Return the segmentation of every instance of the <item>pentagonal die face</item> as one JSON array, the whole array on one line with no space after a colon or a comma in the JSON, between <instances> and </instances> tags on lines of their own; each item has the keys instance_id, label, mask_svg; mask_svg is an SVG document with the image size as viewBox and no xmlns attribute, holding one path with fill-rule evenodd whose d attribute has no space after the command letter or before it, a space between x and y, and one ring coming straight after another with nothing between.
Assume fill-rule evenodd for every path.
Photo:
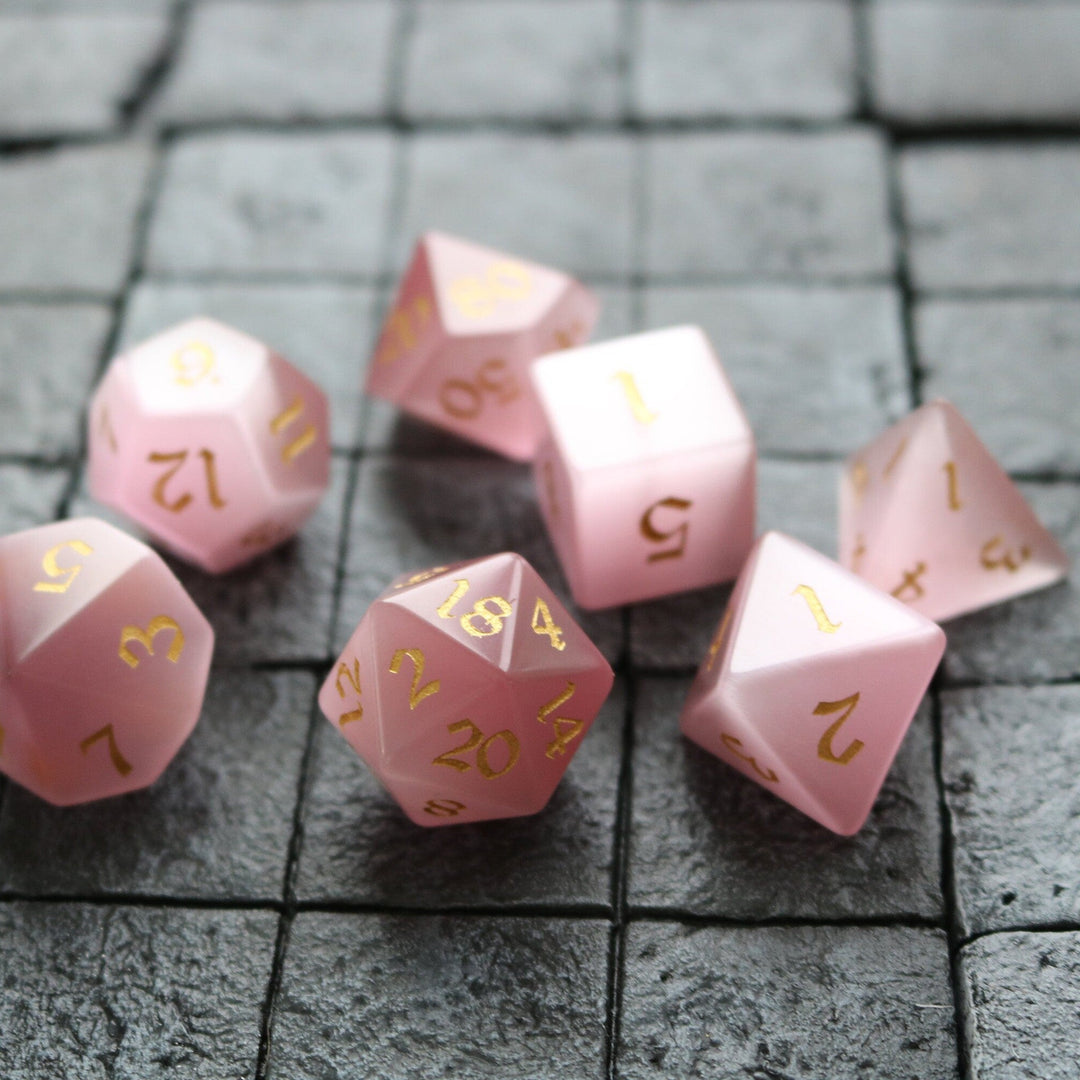
<instances>
[{"instance_id":1,"label":"pentagonal die face","mask_svg":"<svg viewBox=\"0 0 1080 1080\"><path fill-rule=\"evenodd\" d=\"M578 345L590 336L598 314L597 299L578 282L557 271L438 233L428 233L420 240L384 328L367 378L366 391L391 401L417 417L516 460L531 460L544 432L543 422L527 373L532 362L541 354Z\"/></svg>"},{"instance_id":2,"label":"pentagonal die face","mask_svg":"<svg viewBox=\"0 0 1080 1080\"><path fill-rule=\"evenodd\" d=\"M176 326L113 360L92 401L89 418L89 484L94 497L127 513L168 549L214 573L240 565L295 533L316 507L329 481L329 454L326 398L315 384L256 340L211 319L196 319Z\"/></svg>"},{"instance_id":3,"label":"pentagonal die face","mask_svg":"<svg viewBox=\"0 0 1080 1080\"><path fill-rule=\"evenodd\" d=\"M1068 574L1068 556L1035 516L1021 494L955 408L945 401L935 401L914 412L848 459L841 486L840 509L841 561L861 576L931 618L945 620L1054 583Z\"/></svg>"},{"instance_id":4,"label":"pentagonal die face","mask_svg":"<svg viewBox=\"0 0 1080 1080\"><path fill-rule=\"evenodd\" d=\"M144 545L97 519L76 519L0 538L0 604L6 615L0 674L0 766L11 778L57 806L80 803L141 788L154 782L188 736L199 717L213 649L213 630L159 556Z\"/></svg>"},{"instance_id":5,"label":"pentagonal die face","mask_svg":"<svg viewBox=\"0 0 1080 1080\"><path fill-rule=\"evenodd\" d=\"M320 707L418 825L433 826L531 814L543 809L612 686L613 675L605 660L527 562L518 555L508 553L401 577L374 602L336 663L320 693Z\"/></svg>"},{"instance_id":6,"label":"pentagonal die face","mask_svg":"<svg viewBox=\"0 0 1080 1080\"><path fill-rule=\"evenodd\" d=\"M576 600L585 608L602 608L718 583L736 576L752 543L754 530L756 454L750 427L704 333L688 326L631 336L542 358L531 373L550 432L538 453L534 468L543 516Z\"/></svg>"},{"instance_id":7,"label":"pentagonal die face","mask_svg":"<svg viewBox=\"0 0 1080 1080\"><path fill-rule=\"evenodd\" d=\"M768 533L759 541L748 560L686 702L680 726L686 736L828 828L845 836L856 832L864 823L943 651L945 638L938 626L802 544L778 533Z\"/></svg>"}]
</instances>

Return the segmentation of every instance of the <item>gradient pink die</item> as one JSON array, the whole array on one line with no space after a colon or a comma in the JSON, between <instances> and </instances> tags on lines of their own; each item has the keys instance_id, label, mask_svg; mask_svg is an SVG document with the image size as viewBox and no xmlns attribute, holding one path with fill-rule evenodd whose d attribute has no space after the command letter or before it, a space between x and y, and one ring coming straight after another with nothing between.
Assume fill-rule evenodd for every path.
<instances>
[{"instance_id":1,"label":"gradient pink die","mask_svg":"<svg viewBox=\"0 0 1080 1080\"><path fill-rule=\"evenodd\" d=\"M513 459L530 461L545 429L527 376L530 363L542 354L579 344L589 338L598 314L598 301L582 284L556 270L434 231L422 235L383 329L367 378L366 391L396 404L417 417Z\"/></svg>"},{"instance_id":2,"label":"gradient pink die","mask_svg":"<svg viewBox=\"0 0 1080 1080\"><path fill-rule=\"evenodd\" d=\"M935 400L910 414L849 458L844 469L840 495L840 560L856 573L931 618L942 621L1052 584L1066 576L1070 562L1062 548L1039 522L1025 499L958 411L945 400Z\"/></svg>"},{"instance_id":3,"label":"gradient pink die","mask_svg":"<svg viewBox=\"0 0 1080 1080\"><path fill-rule=\"evenodd\" d=\"M614 675L604 658L527 561L512 552L401 576L370 606L320 691L320 708L417 825L435 826L533 814L544 808L611 688Z\"/></svg>"},{"instance_id":4,"label":"gradient pink die","mask_svg":"<svg viewBox=\"0 0 1080 1080\"><path fill-rule=\"evenodd\" d=\"M329 453L326 397L314 383L256 339L212 319L198 318L179 324L114 359L93 398L89 413L89 487L95 498L128 514L166 548L212 572L222 572L245 562L293 535L318 505L329 481Z\"/></svg>"},{"instance_id":5,"label":"gradient pink die","mask_svg":"<svg viewBox=\"0 0 1080 1080\"><path fill-rule=\"evenodd\" d=\"M754 539L756 450L749 424L705 334L696 326L682 326L617 339L545 357L536 363L531 374L550 433L538 452L534 467L542 514L576 601L584 608L605 608L714 584L736 576Z\"/></svg>"},{"instance_id":6,"label":"gradient pink die","mask_svg":"<svg viewBox=\"0 0 1080 1080\"><path fill-rule=\"evenodd\" d=\"M86 518L57 523L0 538L0 770L54 805L71 805L142 788L155 781L189 735L199 717L213 650L213 629L158 555L146 546L98 519Z\"/></svg>"},{"instance_id":7,"label":"gradient pink die","mask_svg":"<svg viewBox=\"0 0 1080 1080\"><path fill-rule=\"evenodd\" d=\"M862 827L943 652L946 636L936 624L799 542L778 533L767 533L758 541L745 566L685 704L679 724L684 735L832 831L849 836Z\"/></svg>"}]
</instances>

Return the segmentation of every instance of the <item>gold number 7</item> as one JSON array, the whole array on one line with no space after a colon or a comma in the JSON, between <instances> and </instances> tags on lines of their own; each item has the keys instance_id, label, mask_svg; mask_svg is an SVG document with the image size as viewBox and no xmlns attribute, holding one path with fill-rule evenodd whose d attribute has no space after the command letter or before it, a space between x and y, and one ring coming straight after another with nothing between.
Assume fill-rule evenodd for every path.
<instances>
[{"instance_id":1,"label":"gold number 7","mask_svg":"<svg viewBox=\"0 0 1080 1080\"><path fill-rule=\"evenodd\" d=\"M117 745L112 724L110 723L81 741L79 745L84 756L90 747L103 738L107 741L109 756L114 767L121 776L127 776L132 770L133 766L124 758Z\"/></svg>"},{"instance_id":2,"label":"gold number 7","mask_svg":"<svg viewBox=\"0 0 1080 1080\"><path fill-rule=\"evenodd\" d=\"M825 761L845 765L849 764L865 745L860 739L853 740L844 751L837 755L832 748L832 741L841 727L852 714L860 701L860 692L856 693L840 701L821 701L814 709L814 716L830 715L841 711L840 717L821 735L818 746L818 757Z\"/></svg>"}]
</instances>

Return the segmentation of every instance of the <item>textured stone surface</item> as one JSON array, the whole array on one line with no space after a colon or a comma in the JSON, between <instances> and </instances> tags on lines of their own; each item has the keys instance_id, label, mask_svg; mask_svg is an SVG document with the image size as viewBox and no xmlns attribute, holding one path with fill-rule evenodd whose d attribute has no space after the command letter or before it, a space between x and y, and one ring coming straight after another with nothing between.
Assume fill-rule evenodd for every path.
<instances>
[{"instance_id":1,"label":"textured stone surface","mask_svg":"<svg viewBox=\"0 0 1080 1080\"><path fill-rule=\"evenodd\" d=\"M914 722L865 827L853 838L843 838L829 832L678 734L678 715L690 687L690 679L646 679L638 689L634 719L633 805L628 896L631 907L750 920L780 917L831 919L860 916L920 916L940 919L943 909L939 855L940 829L932 761L928 708Z\"/></svg>"},{"instance_id":2,"label":"textured stone surface","mask_svg":"<svg viewBox=\"0 0 1080 1080\"><path fill-rule=\"evenodd\" d=\"M619 105L619 46L620 14L617 0L559 0L556 13L548 0L526 0L493 4L486 0L420 0L406 61L404 103L405 114L418 119L462 117L553 119L612 118Z\"/></svg>"},{"instance_id":3,"label":"textured stone surface","mask_svg":"<svg viewBox=\"0 0 1080 1080\"><path fill-rule=\"evenodd\" d=\"M150 231L148 260L151 270L164 273L241 274L261 275L303 272L316 274L373 273L378 267L391 183L392 140L383 132L278 134L231 132L194 137L174 144L168 156L156 213Z\"/></svg>"},{"instance_id":4,"label":"textured stone surface","mask_svg":"<svg viewBox=\"0 0 1080 1080\"><path fill-rule=\"evenodd\" d=\"M855 41L851 5L833 0L738 0L734 2L695 4L679 0L645 0L636 21L634 103L637 114L650 119L716 116L826 118L851 113L855 103Z\"/></svg>"},{"instance_id":5,"label":"textured stone surface","mask_svg":"<svg viewBox=\"0 0 1080 1080\"><path fill-rule=\"evenodd\" d=\"M96 896L104 894L274 900L281 896L297 795L300 766L316 689L313 677L303 673L217 673L211 678L201 719L188 742L151 789L74 808L56 809L11 784L0 815L0 888L22 894Z\"/></svg>"},{"instance_id":6,"label":"textured stone surface","mask_svg":"<svg viewBox=\"0 0 1080 1080\"><path fill-rule=\"evenodd\" d=\"M1014 471L1080 473L1080 446L1076 437L1076 404L1080 397L1080 301L1073 299L926 300L917 307L915 324L925 397L947 397L963 413L1004 468Z\"/></svg>"},{"instance_id":7,"label":"textured stone surface","mask_svg":"<svg viewBox=\"0 0 1080 1080\"><path fill-rule=\"evenodd\" d=\"M650 275L714 274L726 276L866 279L888 274L893 264L893 243L887 222L885 157L879 135L867 128L855 128L830 134L746 133L654 135L647 140L645 270Z\"/></svg>"},{"instance_id":8,"label":"textured stone surface","mask_svg":"<svg viewBox=\"0 0 1080 1080\"><path fill-rule=\"evenodd\" d=\"M68 470L58 468L35 468L13 464L0 464L0 536L47 523L54 519L62 496L68 482Z\"/></svg>"},{"instance_id":9,"label":"textured stone surface","mask_svg":"<svg viewBox=\"0 0 1080 1080\"><path fill-rule=\"evenodd\" d=\"M1080 147L1072 143L1006 143L990 146L941 145L909 148L902 153L900 173L912 273L917 288L928 291L946 289L969 292L999 288L1075 288L1080 285L1080 217L1061 211L1080 200Z\"/></svg>"},{"instance_id":10,"label":"textured stone surface","mask_svg":"<svg viewBox=\"0 0 1080 1080\"><path fill-rule=\"evenodd\" d=\"M0 452L52 457L74 451L78 445L83 411L100 362L101 352L113 318L104 305L87 304L57 305L33 304L0 304L0 371L5 376L0 382ZM16 379L7 377L8 372L20 374Z\"/></svg>"},{"instance_id":11,"label":"textured stone surface","mask_svg":"<svg viewBox=\"0 0 1080 1080\"><path fill-rule=\"evenodd\" d=\"M293 121L316 118L375 116L384 109L394 24L394 0L310 0L297 4L264 4L233 1L196 5L174 72L163 93L159 115L173 123L255 119Z\"/></svg>"},{"instance_id":12,"label":"textured stone surface","mask_svg":"<svg viewBox=\"0 0 1080 1080\"><path fill-rule=\"evenodd\" d=\"M62 1076L71 1080L147 1080L179 1076L202 1080L233 1080L254 1075L258 1047L261 1009L269 977L278 921L274 913L90 906L81 904L0 903L0 968L5 972L0 991L0 1071L10 1080L30 1080Z\"/></svg>"},{"instance_id":13,"label":"textured stone surface","mask_svg":"<svg viewBox=\"0 0 1080 1080\"><path fill-rule=\"evenodd\" d=\"M966 5L938 0L876 0L869 8L874 98L877 109L886 116L910 122L931 121L1074 120L1080 109L1080 68L1075 61L1080 43L1080 8L1072 0L1018 4L992 0Z\"/></svg>"},{"instance_id":14,"label":"textured stone surface","mask_svg":"<svg viewBox=\"0 0 1080 1080\"><path fill-rule=\"evenodd\" d=\"M760 453L811 453L843 456L859 448L908 411L910 402L898 296L889 288L828 289L692 286L652 286L644 292L644 323L656 327L689 322L701 325L715 346L751 424Z\"/></svg>"},{"instance_id":15,"label":"textured stone surface","mask_svg":"<svg viewBox=\"0 0 1080 1080\"><path fill-rule=\"evenodd\" d=\"M505 133L417 135L409 150L404 216L395 247L395 268L403 271L418 233L435 228L554 267L576 276L595 274L624 275L630 270L634 160L632 141L621 135L522 135Z\"/></svg>"},{"instance_id":16,"label":"textured stone surface","mask_svg":"<svg viewBox=\"0 0 1080 1080\"><path fill-rule=\"evenodd\" d=\"M161 14L88 13L6 14L0 6L0 135L10 137L102 132L119 125L124 104L133 98L147 70L165 46L169 21Z\"/></svg>"},{"instance_id":17,"label":"textured stone surface","mask_svg":"<svg viewBox=\"0 0 1080 1080\"><path fill-rule=\"evenodd\" d=\"M137 217L151 167L151 150L140 142L78 146L0 160L0 234L5 255L0 261L0 290L46 293L77 291L99 295L113 294L120 289L128 272L133 250Z\"/></svg>"},{"instance_id":18,"label":"textured stone surface","mask_svg":"<svg viewBox=\"0 0 1080 1080\"><path fill-rule=\"evenodd\" d=\"M944 693L942 702L944 741L943 764L946 798L952 820L958 916L966 932L1080 922L1080 795L1075 780L1080 767L1080 686L1029 687L994 687Z\"/></svg>"},{"instance_id":19,"label":"textured stone surface","mask_svg":"<svg viewBox=\"0 0 1080 1080\"><path fill-rule=\"evenodd\" d=\"M957 1075L947 944L941 932L899 928L779 927L760 929L685 926L644 922L631 925L627 938L624 1002L616 1075L622 1078L690 1076L716 1078L828 1077L832 1080L931 1078L949 1080Z\"/></svg>"},{"instance_id":20,"label":"textured stone surface","mask_svg":"<svg viewBox=\"0 0 1080 1080\"><path fill-rule=\"evenodd\" d=\"M988 936L967 945L961 953L962 986L969 1017L971 1080L1070 1080L1075 1075L1076 1061L1075 1035L1080 1008L1080 933L1053 934L1019 933Z\"/></svg>"},{"instance_id":21,"label":"textured stone surface","mask_svg":"<svg viewBox=\"0 0 1080 1080\"><path fill-rule=\"evenodd\" d=\"M358 442L362 373L375 338L373 290L368 287L311 284L218 284L196 285L143 282L133 292L125 313L118 350L129 347L178 322L197 315L211 315L254 336L276 350L321 386L331 402L331 441L336 448L350 448Z\"/></svg>"},{"instance_id":22,"label":"textured stone surface","mask_svg":"<svg viewBox=\"0 0 1080 1080\"><path fill-rule=\"evenodd\" d=\"M292 926L267 1075L275 1080L290 1080L299 1076L374 1078L406 1076L420 1080L448 1077L470 1080L481 1077L601 1078L608 935L606 923L568 920L443 917L439 918L301 914Z\"/></svg>"},{"instance_id":23,"label":"textured stone surface","mask_svg":"<svg viewBox=\"0 0 1080 1080\"><path fill-rule=\"evenodd\" d=\"M411 823L347 744L326 721L319 724L310 788L304 809L304 839L296 886L298 898L302 901L368 903L436 909L444 907L540 904L605 908L610 904L614 825L625 705L625 694L617 684L544 812L531 817L427 831Z\"/></svg>"},{"instance_id":24,"label":"textured stone surface","mask_svg":"<svg viewBox=\"0 0 1080 1080\"><path fill-rule=\"evenodd\" d=\"M1068 579L1049 588L948 622L945 627L949 639L944 662L948 679L981 682L1033 682L1080 677L1080 494L1074 484L1021 484L1020 488L1043 524L1055 535L1073 561Z\"/></svg>"}]
</instances>

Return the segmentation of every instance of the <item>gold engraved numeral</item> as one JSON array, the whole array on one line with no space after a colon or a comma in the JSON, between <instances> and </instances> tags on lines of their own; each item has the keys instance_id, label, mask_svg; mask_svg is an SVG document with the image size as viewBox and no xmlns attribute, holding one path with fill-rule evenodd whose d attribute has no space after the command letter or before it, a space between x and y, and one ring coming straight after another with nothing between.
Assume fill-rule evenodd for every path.
<instances>
[{"instance_id":1,"label":"gold engraved numeral","mask_svg":"<svg viewBox=\"0 0 1080 1080\"><path fill-rule=\"evenodd\" d=\"M64 581L39 581L32 587L35 592L58 594L66 593L82 569L82 563L78 562L69 567L61 567L58 562L59 555L65 548L69 548L77 554L86 557L93 554L93 549L81 540L77 539L61 543L50 549L42 558L42 568L50 578L64 578Z\"/></svg>"},{"instance_id":2,"label":"gold engraved numeral","mask_svg":"<svg viewBox=\"0 0 1080 1080\"><path fill-rule=\"evenodd\" d=\"M624 370L619 370L612 375L612 380L620 384L629 406L636 420L641 423L647 425L651 424L659 418L659 414L649 409L642 396L632 373Z\"/></svg>"},{"instance_id":3,"label":"gold engraved numeral","mask_svg":"<svg viewBox=\"0 0 1080 1080\"><path fill-rule=\"evenodd\" d=\"M503 628L504 620L512 615L512 607L510 602L499 596L483 597L475 603L472 610L460 617L460 625L470 636L483 637L497 635ZM470 586L467 579L460 579L455 582L455 588L451 595L436 611L440 618L454 618L453 609L468 591ZM480 620L481 626L476 626L476 620ZM491 610L489 605L494 605L495 610Z\"/></svg>"},{"instance_id":4,"label":"gold engraved numeral","mask_svg":"<svg viewBox=\"0 0 1080 1080\"><path fill-rule=\"evenodd\" d=\"M733 610L730 603L709 646L706 658L705 671L711 670L721 649L729 626L733 616Z\"/></svg>"},{"instance_id":5,"label":"gold engraved numeral","mask_svg":"<svg viewBox=\"0 0 1080 1080\"><path fill-rule=\"evenodd\" d=\"M668 559L679 558L684 554L688 536L689 522L684 522L672 530L665 532L659 530L653 523L653 514L661 508L685 513L692 505L692 501L673 496L669 496L651 505L643 514L639 523L639 531L644 538L652 543L662 543L678 536L677 546L661 551L650 553L645 560L650 563Z\"/></svg>"},{"instance_id":6,"label":"gold engraved numeral","mask_svg":"<svg viewBox=\"0 0 1080 1080\"><path fill-rule=\"evenodd\" d=\"M552 721L555 737L545 750L546 757L553 760L556 755L565 755L568 744L581 735L584 724L582 720L566 717L556 716ZM572 681L568 681L566 688L550 701L540 707L537 716L538 723L546 723L549 716L564 705L576 692L576 684Z\"/></svg>"},{"instance_id":7,"label":"gold engraved numeral","mask_svg":"<svg viewBox=\"0 0 1080 1080\"><path fill-rule=\"evenodd\" d=\"M1031 549L1026 545L1021 545L1017 554L1011 549L1006 549L998 557L994 557L995 550L1004 547L1004 540L999 534L986 542L980 550L980 563L987 570L993 570L1003 568L1012 573L1019 571L1024 564L1031 559Z\"/></svg>"},{"instance_id":8,"label":"gold engraved numeral","mask_svg":"<svg viewBox=\"0 0 1080 1080\"><path fill-rule=\"evenodd\" d=\"M850 473L850 478L854 491L856 503L861 503L865 496L866 491L870 481L869 471L866 465L863 461L859 460L853 464Z\"/></svg>"},{"instance_id":9,"label":"gold engraved numeral","mask_svg":"<svg viewBox=\"0 0 1080 1080\"><path fill-rule=\"evenodd\" d=\"M963 505L959 497L957 471L955 462L949 461L943 467L948 479L948 506L951 511L957 511L961 509Z\"/></svg>"},{"instance_id":10,"label":"gold engraved numeral","mask_svg":"<svg viewBox=\"0 0 1080 1080\"><path fill-rule=\"evenodd\" d=\"M281 451L281 460L286 464L291 464L315 443L318 433L315 424L310 424L295 438L284 446ZM273 435L280 435L295 424L303 415L305 407L303 399L297 395L286 409L270 420L270 430Z\"/></svg>"},{"instance_id":11,"label":"gold engraved numeral","mask_svg":"<svg viewBox=\"0 0 1080 1080\"><path fill-rule=\"evenodd\" d=\"M927 570L927 564L920 560L913 569L903 571L903 577L901 583L890 592L892 596L903 601L920 599L926 592L919 579Z\"/></svg>"},{"instance_id":12,"label":"gold engraved numeral","mask_svg":"<svg viewBox=\"0 0 1080 1080\"><path fill-rule=\"evenodd\" d=\"M416 573L404 581L394 585L395 589L405 588L420 583L445 572L448 568L447 566L440 566Z\"/></svg>"},{"instance_id":13,"label":"gold engraved numeral","mask_svg":"<svg viewBox=\"0 0 1080 1080\"><path fill-rule=\"evenodd\" d=\"M124 627L121 634L118 652L119 658L135 670L140 664L142 660L130 651L129 643L137 642L143 646L149 656L154 657L153 639L163 631L171 629L174 633L167 654L167 659L174 664L178 662L185 644L185 637L178 623L173 619L163 614L152 619L145 630L133 625Z\"/></svg>"},{"instance_id":14,"label":"gold engraved numeral","mask_svg":"<svg viewBox=\"0 0 1080 1080\"><path fill-rule=\"evenodd\" d=\"M396 674L400 672L402 662L406 657L413 662L414 672L409 693L409 704L410 710L414 710L424 699L440 691L441 681L437 679L430 682L423 687L419 685L424 671L425 663L425 656L420 648L414 649L399 649L394 653L389 666L389 672Z\"/></svg>"},{"instance_id":15,"label":"gold engraved numeral","mask_svg":"<svg viewBox=\"0 0 1080 1080\"><path fill-rule=\"evenodd\" d=\"M479 728L468 718L446 726L450 733L470 731L470 735L466 741L432 760L432 764L450 767L460 772L467 772L473 764L453 755L475 752L475 766L485 779L493 780L505 775L514 767L520 757L520 744L515 734L508 729L497 732L490 736L485 737ZM502 740L505 744L508 756L506 764L500 769L492 768L488 755L496 740Z\"/></svg>"},{"instance_id":16,"label":"gold engraved numeral","mask_svg":"<svg viewBox=\"0 0 1080 1080\"><path fill-rule=\"evenodd\" d=\"M184 345L171 355L170 362L174 373L173 382L183 387L192 388L213 375L216 365L216 357L214 351L205 343L196 341ZM215 377L214 382L219 380Z\"/></svg>"},{"instance_id":17,"label":"gold engraved numeral","mask_svg":"<svg viewBox=\"0 0 1080 1080\"><path fill-rule=\"evenodd\" d=\"M361 694L360 671L359 660L354 658L352 669L343 661L339 662L336 674L335 685L339 696L344 699L346 695L346 689L343 684L343 680L351 686L352 691L358 698ZM344 713L339 717L339 727L343 727L348 723L361 720L364 712L362 705L358 704L355 709Z\"/></svg>"},{"instance_id":18,"label":"gold engraved numeral","mask_svg":"<svg viewBox=\"0 0 1080 1080\"><path fill-rule=\"evenodd\" d=\"M438 398L441 405L448 414L458 419L474 419L483 411L486 395L492 397L497 405L508 404L521 396L521 389L517 380L508 370L507 361L500 359L489 359L480 365L472 382L456 378L446 380L440 388Z\"/></svg>"},{"instance_id":19,"label":"gold engraved numeral","mask_svg":"<svg viewBox=\"0 0 1080 1080\"><path fill-rule=\"evenodd\" d=\"M883 470L883 476L888 479L903 456L908 446L908 438L905 436L899 444L890 459L886 464Z\"/></svg>"},{"instance_id":20,"label":"gold engraved numeral","mask_svg":"<svg viewBox=\"0 0 1080 1080\"><path fill-rule=\"evenodd\" d=\"M822 716L840 712L839 718L830 725L820 738L817 751L819 759L842 765L848 765L864 747L864 743L857 739L853 740L844 751L837 755L832 748L832 741L841 727L853 713L860 700L860 692L838 701L822 701L815 707L813 715Z\"/></svg>"},{"instance_id":21,"label":"gold engraved numeral","mask_svg":"<svg viewBox=\"0 0 1080 1080\"><path fill-rule=\"evenodd\" d=\"M466 805L457 800L447 799L432 799L427 802L423 808L424 812L437 817L456 817L463 811L467 809Z\"/></svg>"},{"instance_id":22,"label":"gold engraved numeral","mask_svg":"<svg viewBox=\"0 0 1080 1080\"><path fill-rule=\"evenodd\" d=\"M549 637L552 648L558 651L564 651L566 643L562 636L563 630L554 621L547 603L541 598L537 596L531 623L534 633Z\"/></svg>"},{"instance_id":23,"label":"gold engraved numeral","mask_svg":"<svg viewBox=\"0 0 1080 1080\"><path fill-rule=\"evenodd\" d=\"M396 308L387 318L377 355L377 362L382 365L389 365L416 347L419 342L419 337L431 316L431 302L427 296L419 296L412 301L411 305Z\"/></svg>"},{"instance_id":24,"label":"gold engraved numeral","mask_svg":"<svg viewBox=\"0 0 1080 1080\"><path fill-rule=\"evenodd\" d=\"M147 460L153 464L174 464L163 473L154 485L152 491L153 501L166 510L173 513L181 513L193 500L193 495L187 491L169 503L166 493L166 488L170 481L183 466L188 458L189 450L182 450L174 453L150 452ZM222 509L226 504L220 494L218 486L215 455L212 451L204 448L197 453L203 459L208 500L213 509Z\"/></svg>"},{"instance_id":25,"label":"gold engraved numeral","mask_svg":"<svg viewBox=\"0 0 1080 1080\"><path fill-rule=\"evenodd\" d=\"M107 406L103 406L100 411L99 416L99 429L105 437L112 452L116 453L118 449L118 441L111 422L109 411Z\"/></svg>"},{"instance_id":26,"label":"gold engraved numeral","mask_svg":"<svg viewBox=\"0 0 1080 1080\"><path fill-rule=\"evenodd\" d=\"M836 633L843 623L834 623L828 617L819 598L812 587L805 585L798 585L791 595L800 595L806 602L817 624L819 631L827 633Z\"/></svg>"},{"instance_id":27,"label":"gold engraved numeral","mask_svg":"<svg viewBox=\"0 0 1080 1080\"><path fill-rule=\"evenodd\" d=\"M533 289L531 274L526 266L510 260L500 260L489 265L483 277L470 275L461 277L452 282L448 291L449 297L463 315L469 318L482 319L490 317L501 301L512 301L526 299Z\"/></svg>"},{"instance_id":28,"label":"gold engraved numeral","mask_svg":"<svg viewBox=\"0 0 1080 1080\"><path fill-rule=\"evenodd\" d=\"M561 329L554 331L554 337L557 350L563 350L572 348L585 337L584 327L581 322L576 321L567 329Z\"/></svg>"},{"instance_id":29,"label":"gold engraved numeral","mask_svg":"<svg viewBox=\"0 0 1080 1080\"><path fill-rule=\"evenodd\" d=\"M770 769L762 769L754 757L742 752L742 742L734 736L726 733L721 735L721 742L733 755L748 763L755 772L765 781L771 783L779 783L779 777Z\"/></svg>"},{"instance_id":30,"label":"gold engraved numeral","mask_svg":"<svg viewBox=\"0 0 1080 1080\"><path fill-rule=\"evenodd\" d=\"M92 745L103 739L107 742L109 756L112 764L118 773L122 776L126 776L132 771L133 767L123 756L116 743L113 725L110 723L81 741L79 745L84 756Z\"/></svg>"}]
</instances>

